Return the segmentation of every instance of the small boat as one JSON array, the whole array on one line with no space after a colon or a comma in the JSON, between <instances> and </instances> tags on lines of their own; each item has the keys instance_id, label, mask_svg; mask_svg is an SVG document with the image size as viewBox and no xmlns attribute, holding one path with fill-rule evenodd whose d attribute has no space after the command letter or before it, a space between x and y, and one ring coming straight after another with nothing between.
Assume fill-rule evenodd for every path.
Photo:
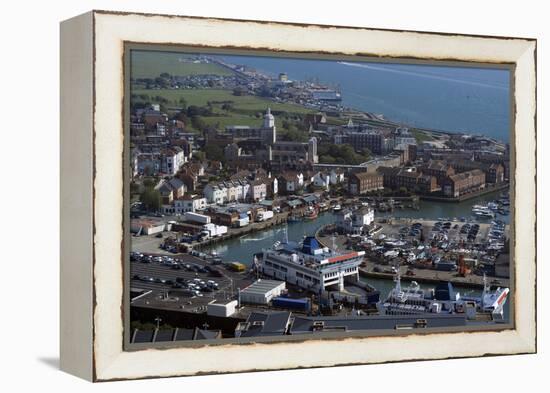
<instances>
[{"instance_id":1,"label":"small boat","mask_svg":"<svg viewBox=\"0 0 550 393\"><path fill-rule=\"evenodd\" d=\"M310 207L306 212L304 216L306 220L307 219L315 219L318 217L318 213L317 209Z\"/></svg>"},{"instance_id":2,"label":"small boat","mask_svg":"<svg viewBox=\"0 0 550 393\"><path fill-rule=\"evenodd\" d=\"M328 210L328 205L325 203L323 202L319 204L319 210L324 212Z\"/></svg>"},{"instance_id":3,"label":"small boat","mask_svg":"<svg viewBox=\"0 0 550 393\"><path fill-rule=\"evenodd\" d=\"M332 210L335 212L341 211L342 209L341 205L340 204L336 204L333 208Z\"/></svg>"},{"instance_id":4,"label":"small boat","mask_svg":"<svg viewBox=\"0 0 550 393\"><path fill-rule=\"evenodd\" d=\"M301 218L297 216L293 215L292 215L288 217L287 221L291 223L300 222L301 220Z\"/></svg>"}]
</instances>

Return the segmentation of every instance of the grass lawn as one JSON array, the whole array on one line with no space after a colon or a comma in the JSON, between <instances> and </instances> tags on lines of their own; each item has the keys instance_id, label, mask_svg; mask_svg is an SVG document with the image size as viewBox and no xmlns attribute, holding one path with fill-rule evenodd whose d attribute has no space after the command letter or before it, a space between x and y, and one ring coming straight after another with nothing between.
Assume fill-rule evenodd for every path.
<instances>
[{"instance_id":1,"label":"grass lawn","mask_svg":"<svg viewBox=\"0 0 550 393\"><path fill-rule=\"evenodd\" d=\"M413 129L409 131L411 132L411 133L415 138L416 140L419 144L426 141L432 141L435 139L430 135L426 134L425 132L414 129Z\"/></svg>"},{"instance_id":2,"label":"grass lawn","mask_svg":"<svg viewBox=\"0 0 550 393\"><path fill-rule=\"evenodd\" d=\"M131 78L154 78L165 72L174 76L202 75L206 74L223 75L232 75L231 71L217 64L201 64L189 63L180 61L180 60L191 56L181 53L167 52L145 51L133 51L132 55Z\"/></svg>"},{"instance_id":3,"label":"grass lawn","mask_svg":"<svg viewBox=\"0 0 550 393\"><path fill-rule=\"evenodd\" d=\"M301 114L313 112L314 111L296 104L286 103L277 103L265 98L250 95L242 96L234 96L230 90L210 89L157 89L153 90L141 89L133 89L131 94L144 95L151 97L160 96L166 99L175 106L179 106L179 98L184 98L188 105L206 106L208 102L220 102L219 106L225 101L231 102L236 111L249 113L260 112L264 112L268 106L274 111Z\"/></svg>"}]
</instances>

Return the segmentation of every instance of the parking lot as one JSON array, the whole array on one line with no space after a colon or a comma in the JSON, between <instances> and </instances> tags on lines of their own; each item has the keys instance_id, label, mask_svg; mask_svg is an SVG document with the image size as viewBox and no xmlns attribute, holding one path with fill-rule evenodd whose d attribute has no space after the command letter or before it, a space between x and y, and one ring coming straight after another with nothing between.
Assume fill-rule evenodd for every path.
<instances>
[{"instance_id":1,"label":"parking lot","mask_svg":"<svg viewBox=\"0 0 550 393\"><path fill-rule=\"evenodd\" d=\"M222 265L187 254L181 254L168 256L157 254L150 254L134 255L130 264L130 285L132 292L145 294L132 301L132 305L138 305L157 306L161 308L182 309L199 312L204 311L205 306L215 300L220 301L234 298L238 289L248 286L254 279L247 273L239 273L231 271Z\"/></svg>"}]
</instances>

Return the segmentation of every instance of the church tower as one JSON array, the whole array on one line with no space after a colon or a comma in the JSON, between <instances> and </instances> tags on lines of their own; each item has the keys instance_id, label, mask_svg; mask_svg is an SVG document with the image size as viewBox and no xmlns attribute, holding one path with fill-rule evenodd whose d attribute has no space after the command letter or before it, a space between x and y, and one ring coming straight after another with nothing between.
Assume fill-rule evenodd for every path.
<instances>
[{"instance_id":1,"label":"church tower","mask_svg":"<svg viewBox=\"0 0 550 393\"><path fill-rule=\"evenodd\" d=\"M314 164L318 163L317 146L317 138L315 137L311 137L308 142L308 161Z\"/></svg>"},{"instance_id":2,"label":"church tower","mask_svg":"<svg viewBox=\"0 0 550 393\"><path fill-rule=\"evenodd\" d=\"M271 112L270 107L268 107L263 119L263 124L262 128L264 129L264 139L267 143L272 144L276 142L276 132L275 119Z\"/></svg>"}]
</instances>

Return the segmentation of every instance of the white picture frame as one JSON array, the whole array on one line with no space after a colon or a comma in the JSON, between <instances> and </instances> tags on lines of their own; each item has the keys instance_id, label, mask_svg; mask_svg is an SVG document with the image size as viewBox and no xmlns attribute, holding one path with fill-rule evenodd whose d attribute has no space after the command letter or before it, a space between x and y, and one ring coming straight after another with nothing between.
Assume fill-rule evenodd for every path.
<instances>
[{"instance_id":1,"label":"white picture frame","mask_svg":"<svg viewBox=\"0 0 550 393\"><path fill-rule=\"evenodd\" d=\"M536 121L536 39L473 36L265 22L93 11L61 23L61 369L91 381L98 381L344 365L526 353L536 352ZM352 56L356 55L402 59L514 64L514 131L511 139L514 177L511 194L515 213L513 225L514 291L514 328L497 331L456 332L375 337L339 337L289 342L209 345L164 349L124 350L123 168L124 136L124 43L192 46L303 53L325 53Z\"/></svg>"}]
</instances>

